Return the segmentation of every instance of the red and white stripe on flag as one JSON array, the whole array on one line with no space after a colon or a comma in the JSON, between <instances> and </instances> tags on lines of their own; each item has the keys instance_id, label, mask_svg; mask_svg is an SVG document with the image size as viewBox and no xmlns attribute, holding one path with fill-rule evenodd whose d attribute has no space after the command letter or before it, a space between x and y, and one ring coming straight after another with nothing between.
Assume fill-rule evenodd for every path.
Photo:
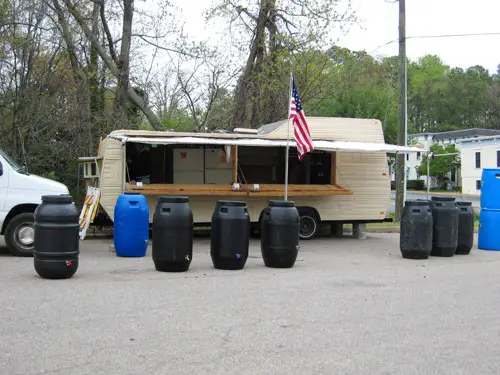
<instances>
[{"instance_id":1,"label":"red and white stripe on flag","mask_svg":"<svg viewBox=\"0 0 500 375\"><path fill-rule=\"evenodd\" d=\"M313 142L310 133L308 125L306 120L304 111L302 107L300 96L296 88L294 79L292 79L292 89L290 101L290 119L292 119L294 130L294 137L296 142L296 146L298 151L298 156L299 160L302 160L306 153L311 152L314 150Z\"/></svg>"}]
</instances>

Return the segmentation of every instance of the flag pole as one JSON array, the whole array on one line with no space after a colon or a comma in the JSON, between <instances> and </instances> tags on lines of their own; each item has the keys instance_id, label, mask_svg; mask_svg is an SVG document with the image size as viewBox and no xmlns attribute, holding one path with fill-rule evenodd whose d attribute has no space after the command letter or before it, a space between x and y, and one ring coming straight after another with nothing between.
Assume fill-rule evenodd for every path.
<instances>
[{"instance_id":1,"label":"flag pole","mask_svg":"<svg viewBox=\"0 0 500 375\"><path fill-rule=\"evenodd\" d=\"M287 129L287 137L286 150L285 171L285 201L288 200L288 191L289 159L289 144L290 122L290 112L291 108L292 86L292 82L293 78L291 70L290 72L290 86L289 91L288 108Z\"/></svg>"}]
</instances>

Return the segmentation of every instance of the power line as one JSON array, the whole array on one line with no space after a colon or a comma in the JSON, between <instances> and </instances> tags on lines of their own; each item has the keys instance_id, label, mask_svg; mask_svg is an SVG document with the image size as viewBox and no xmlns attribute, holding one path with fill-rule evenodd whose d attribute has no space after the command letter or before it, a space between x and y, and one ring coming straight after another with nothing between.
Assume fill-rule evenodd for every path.
<instances>
[{"instance_id":1,"label":"power line","mask_svg":"<svg viewBox=\"0 0 500 375\"><path fill-rule=\"evenodd\" d=\"M485 33L476 33L454 34L447 34L427 35L423 35L407 36L406 39L418 39L435 38L458 37L481 36L489 36L500 35L500 32L487 32ZM373 52L380 48L393 43L398 42L398 39L394 39L382 44L375 48L371 51L369 52Z\"/></svg>"},{"instance_id":2,"label":"power line","mask_svg":"<svg viewBox=\"0 0 500 375\"><path fill-rule=\"evenodd\" d=\"M428 35L424 35L410 36L406 38L408 39L412 39L431 38L452 37L457 37L478 36L485 36L500 35L500 32L486 32L484 33L475 33L455 34L448 34Z\"/></svg>"}]
</instances>

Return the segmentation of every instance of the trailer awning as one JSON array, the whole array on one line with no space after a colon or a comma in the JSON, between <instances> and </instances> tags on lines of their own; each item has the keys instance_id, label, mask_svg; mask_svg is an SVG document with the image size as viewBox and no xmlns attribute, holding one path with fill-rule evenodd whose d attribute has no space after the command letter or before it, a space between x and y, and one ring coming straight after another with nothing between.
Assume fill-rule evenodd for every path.
<instances>
[{"instance_id":1,"label":"trailer awning","mask_svg":"<svg viewBox=\"0 0 500 375\"><path fill-rule=\"evenodd\" d=\"M109 135L108 138L117 140L123 143L129 142L147 144L160 144L164 145L175 144L222 145L252 146L259 147L286 147L288 141L284 140L273 140L257 138L239 138L241 137L230 138L185 137L132 137L116 135ZM403 146L381 143L358 142L350 141L338 141L314 140L313 143L316 150L327 151L360 152L408 153L417 152L426 152L426 148ZM290 147L296 147L294 139L290 139L289 144Z\"/></svg>"}]
</instances>

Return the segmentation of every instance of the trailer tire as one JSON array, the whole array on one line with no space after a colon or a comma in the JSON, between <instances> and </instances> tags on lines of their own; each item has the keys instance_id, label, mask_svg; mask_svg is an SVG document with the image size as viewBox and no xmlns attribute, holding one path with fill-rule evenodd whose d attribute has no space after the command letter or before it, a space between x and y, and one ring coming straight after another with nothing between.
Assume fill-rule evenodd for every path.
<instances>
[{"instance_id":1,"label":"trailer tire","mask_svg":"<svg viewBox=\"0 0 500 375\"><path fill-rule=\"evenodd\" d=\"M11 219L7 226L4 234L7 247L14 256L27 257L33 257L34 241L34 213L25 212L17 215Z\"/></svg>"},{"instance_id":2,"label":"trailer tire","mask_svg":"<svg viewBox=\"0 0 500 375\"><path fill-rule=\"evenodd\" d=\"M300 212L300 225L299 238L302 240L307 240L311 239L315 236L317 232L319 227L319 223L316 216L313 212L310 211L306 212Z\"/></svg>"}]
</instances>

